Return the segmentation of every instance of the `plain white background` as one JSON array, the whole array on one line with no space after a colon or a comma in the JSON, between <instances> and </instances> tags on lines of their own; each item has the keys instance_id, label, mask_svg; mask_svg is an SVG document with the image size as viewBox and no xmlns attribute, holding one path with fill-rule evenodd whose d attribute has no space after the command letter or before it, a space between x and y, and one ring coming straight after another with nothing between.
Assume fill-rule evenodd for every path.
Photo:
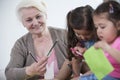
<instances>
[{"instance_id":1,"label":"plain white background","mask_svg":"<svg viewBox=\"0 0 120 80\"><path fill-rule=\"evenodd\" d=\"M0 38L1 36L0 41L0 71L4 69L8 63L8 62L10 58L10 52L12 47L17 39L21 37L21 36L27 32L27 31L18 20L16 17L15 10L16 5L21 1L19 0L0 0L0 30L1 28L0 33ZM103 0L43 0L47 3L48 11L48 25L55 27L66 28L66 15L68 11L73 9L79 6L90 5L95 9L102 1Z\"/></svg>"}]
</instances>

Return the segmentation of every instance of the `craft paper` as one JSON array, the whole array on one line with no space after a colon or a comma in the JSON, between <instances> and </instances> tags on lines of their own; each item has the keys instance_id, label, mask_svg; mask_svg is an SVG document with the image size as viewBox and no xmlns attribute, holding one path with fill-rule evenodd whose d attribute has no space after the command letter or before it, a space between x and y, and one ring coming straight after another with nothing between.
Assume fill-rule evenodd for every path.
<instances>
[{"instance_id":1,"label":"craft paper","mask_svg":"<svg viewBox=\"0 0 120 80\"><path fill-rule=\"evenodd\" d=\"M46 80L52 80L54 77L54 62L53 62L49 65L47 64L46 66L47 70L45 74L46 75L44 75Z\"/></svg>"},{"instance_id":2,"label":"craft paper","mask_svg":"<svg viewBox=\"0 0 120 80\"><path fill-rule=\"evenodd\" d=\"M102 50L103 49L95 49L93 46L87 50L84 54L83 56L84 56L86 62L90 68L93 73L95 74L98 79L98 80L102 80L103 76L104 77L112 71L113 71L113 67L112 66L109 62L107 58L105 56Z\"/></svg>"}]
</instances>

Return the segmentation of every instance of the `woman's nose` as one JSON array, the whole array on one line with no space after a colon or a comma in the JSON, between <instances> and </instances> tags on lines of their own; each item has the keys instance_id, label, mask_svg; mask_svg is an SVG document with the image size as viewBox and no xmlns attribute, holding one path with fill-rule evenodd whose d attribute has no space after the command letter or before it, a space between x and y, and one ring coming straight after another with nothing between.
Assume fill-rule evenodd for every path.
<instances>
[{"instance_id":1,"label":"woman's nose","mask_svg":"<svg viewBox=\"0 0 120 80\"><path fill-rule=\"evenodd\" d=\"M33 21L33 25L38 25L38 23L39 23L37 19L34 19Z\"/></svg>"}]
</instances>

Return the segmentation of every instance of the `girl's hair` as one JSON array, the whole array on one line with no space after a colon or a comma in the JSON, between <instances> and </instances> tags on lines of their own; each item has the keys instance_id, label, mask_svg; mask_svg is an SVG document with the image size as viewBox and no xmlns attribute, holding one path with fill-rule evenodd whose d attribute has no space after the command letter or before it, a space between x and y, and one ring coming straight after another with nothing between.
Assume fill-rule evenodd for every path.
<instances>
[{"instance_id":1,"label":"girl's hair","mask_svg":"<svg viewBox=\"0 0 120 80\"><path fill-rule=\"evenodd\" d=\"M76 46L76 45L78 42L78 40L73 30L73 29L82 30L80 29L84 30L82 29L87 30L92 32L94 30L94 26L93 22L92 17L93 8L91 6L87 5L86 6L78 7L73 10L69 12L68 11L67 18L67 22L68 36L67 35L68 42L68 50L69 48L68 52L71 59L72 56L75 56L71 53L70 48L75 46Z\"/></svg>"},{"instance_id":2,"label":"girl's hair","mask_svg":"<svg viewBox=\"0 0 120 80\"><path fill-rule=\"evenodd\" d=\"M120 4L118 2L111 0L106 2L105 2L99 5L96 9L93 14L93 16L105 16L105 18L107 18L109 20L114 24L116 28L119 28L120 26ZM120 34L120 30L118 30L118 37Z\"/></svg>"}]
</instances>

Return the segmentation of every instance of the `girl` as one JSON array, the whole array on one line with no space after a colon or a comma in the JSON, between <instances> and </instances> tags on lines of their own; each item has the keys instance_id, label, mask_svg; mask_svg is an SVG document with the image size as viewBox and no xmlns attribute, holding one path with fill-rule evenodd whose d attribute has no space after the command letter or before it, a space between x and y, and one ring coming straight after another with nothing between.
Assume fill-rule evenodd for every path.
<instances>
[{"instance_id":1,"label":"girl","mask_svg":"<svg viewBox=\"0 0 120 80\"><path fill-rule=\"evenodd\" d=\"M87 5L87 6L78 7L71 11L67 14L67 20L68 36L68 48L69 58L71 61L72 66L74 74L74 76L79 76L81 72L82 74L84 73L88 71L89 71L89 69L87 65L86 66L85 62L82 62L83 57L78 54L81 53L83 54L87 48L88 49L91 45L93 45L96 40L96 37L94 32L95 32L94 26L92 18L92 14L93 10L91 6ZM79 64L83 63L82 64L82 65Z\"/></svg>"},{"instance_id":2,"label":"girl","mask_svg":"<svg viewBox=\"0 0 120 80\"><path fill-rule=\"evenodd\" d=\"M120 4L114 1L108 1L106 2L105 2L98 6L94 12L93 17L94 22L98 37L99 37L100 41L99 41L96 43L95 43L94 47L97 48L101 48L104 52L105 56L107 57L109 61L112 65L114 68L114 70L102 79L105 80L120 80Z\"/></svg>"}]
</instances>

